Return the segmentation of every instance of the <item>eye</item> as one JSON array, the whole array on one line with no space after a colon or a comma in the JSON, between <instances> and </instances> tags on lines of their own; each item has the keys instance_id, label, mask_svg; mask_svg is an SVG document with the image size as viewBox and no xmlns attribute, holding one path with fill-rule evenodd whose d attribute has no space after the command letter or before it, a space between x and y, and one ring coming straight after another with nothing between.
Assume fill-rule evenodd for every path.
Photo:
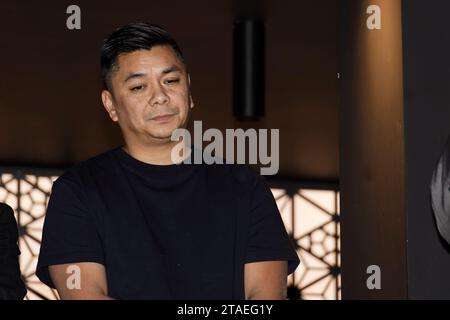
<instances>
[{"instance_id":1,"label":"eye","mask_svg":"<svg viewBox=\"0 0 450 320\"><path fill-rule=\"evenodd\" d=\"M144 85L140 85L138 86L133 87L132 86L131 91L137 92L138 91L142 91L144 89Z\"/></svg>"},{"instance_id":2,"label":"eye","mask_svg":"<svg viewBox=\"0 0 450 320\"><path fill-rule=\"evenodd\" d=\"M177 78L173 79L169 79L165 80L166 85L167 84L172 84L177 83L181 80Z\"/></svg>"}]
</instances>

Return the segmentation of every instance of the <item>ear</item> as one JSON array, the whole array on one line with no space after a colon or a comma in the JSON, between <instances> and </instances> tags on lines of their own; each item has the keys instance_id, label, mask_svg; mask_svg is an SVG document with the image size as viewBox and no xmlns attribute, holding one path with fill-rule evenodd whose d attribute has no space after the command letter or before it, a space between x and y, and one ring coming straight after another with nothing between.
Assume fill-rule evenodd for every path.
<instances>
[{"instance_id":1,"label":"ear","mask_svg":"<svg viewBox=\"0 0 450 320\"><path fill-rule=\"evenodd\" d=\"M194 108L194 103L192 97L192 95L190 95L190 100L189 98L190 102L190 107L191 109Z\"/></svg>"},{"instance_id":2,"label":"ear","mask_svg":"<svg viewBox=\"0 0 450 320\"><path fill-rule=\"evenodd\" d=\"M117 111L115 107L114 99L111 93L107 90L103 90L101 94L101 96L104 108L105 108L109 115L112 120L112 121L117 122L118 120Z\"/></svg>"},{"instance_id":3,"label":"ear","mask_svg":"<svg viewBox=\"0 0 450 320\"><path fill-rule=\"evenodd\" d=\"M191 93L189 94L190 106L191 109L194 108L194 104L193 99ZM189 93L190 91L190 83L191 85L190 76L188 73L188 79Z\"/></svg>"}]
</instances>

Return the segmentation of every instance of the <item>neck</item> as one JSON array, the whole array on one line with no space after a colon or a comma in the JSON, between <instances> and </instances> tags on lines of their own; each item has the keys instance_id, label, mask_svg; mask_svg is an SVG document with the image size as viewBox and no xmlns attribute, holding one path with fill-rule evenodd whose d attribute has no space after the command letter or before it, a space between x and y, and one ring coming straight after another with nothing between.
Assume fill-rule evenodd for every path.
<instances>
[{"instance_id":1,"label":"neck","mask_svg":"<svg viewBox=\"0 0 450 320\"><path fill-rule=\"evenodd\" d=\"M180 142L176 141L169 141L164 143L158 144L149 144L142 146L127 144L123 148L129 155L138 160L145 163L157 165L170 165L175 163L172 160L172 149ZM187 155L181 155L183 156L188 157L188 153Z\"/></svg>"}]
</instances>

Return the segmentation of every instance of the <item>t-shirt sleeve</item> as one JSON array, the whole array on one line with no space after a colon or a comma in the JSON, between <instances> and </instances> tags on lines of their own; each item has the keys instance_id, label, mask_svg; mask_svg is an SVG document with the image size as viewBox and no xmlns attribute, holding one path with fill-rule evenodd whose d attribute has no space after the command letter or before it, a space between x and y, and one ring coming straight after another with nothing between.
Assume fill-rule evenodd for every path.
<instances>
[{"instance_id":1,"label":"t-shirt sleeve","mask_svg":"<svg viewBox=\"0 0 450 320\"><path fill-rule=\"evenodd\" d=\"M66 174L61 177L53 184L52 191L48 205L44 225L40 251L36 274L41 281L54 289L54 285L49 275L48 266L52 265L83 262L95 262L104 264L104 256L98 230L98 225L88 207L83 187L80 180L73 174Z\"/></svg>"},{"instance_id":2,"label":"t-shirt sleeve","mask_svg":"<svg viewBox=\"0 0 450 320\"><path fill-rule=\"evenodd\" d=\"M265 261L288 261L288 274L294 272L300 261L288 235L285 228L275 200L271 191L264 178L259 175L255 174L254 180L251 193L251 207L248 234L246 263Z\"/></svg>"}]
</instances>

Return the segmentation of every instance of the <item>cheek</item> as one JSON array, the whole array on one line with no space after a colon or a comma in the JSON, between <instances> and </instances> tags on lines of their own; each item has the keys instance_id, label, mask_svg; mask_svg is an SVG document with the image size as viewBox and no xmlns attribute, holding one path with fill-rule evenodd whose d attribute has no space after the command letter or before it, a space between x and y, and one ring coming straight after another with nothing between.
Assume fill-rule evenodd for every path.
<instances>
[{"instance_id":1,"label":"cheek","mask_svg":"<svg viewBox=\"0 0 450 320\"><path fill-rule=\"evenodd\" d=\"M120 118L124 121L135 123L143 122L142 117L144 109L142 101L133 97L127 97L123 99L122 100L120 105L119 120Z\"/></svg>"},{"instance_id":2,"label":"cheek","mask_svg":"<svg viewBox=\"0 0 450 320\"><path fill-rule=\"evenodd\" d=\"M189 111L189 98L187 97L182 97L184 98L180 99L179 110L179 116L182 121L186 118Z\"/></svg>"},{"instance_id":3,"label":"cheek","mask_svg":"<svg viewBox=\"0 0 450 320\"><path fill-rule=\"evenodd\" d=\"M190 107L190 103L189 94L187 94L183 93L182 95L181 93L178 99L178 104L180 109L180 113L181 113L184 115L188 113Z\"/></svg>"}]
</instances>

